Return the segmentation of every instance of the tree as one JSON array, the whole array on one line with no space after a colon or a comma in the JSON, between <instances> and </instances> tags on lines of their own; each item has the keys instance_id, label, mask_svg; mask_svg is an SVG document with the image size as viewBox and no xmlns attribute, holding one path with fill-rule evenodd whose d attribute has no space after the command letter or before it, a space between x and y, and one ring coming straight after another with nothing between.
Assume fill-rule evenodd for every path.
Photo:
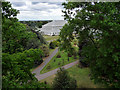
<instances>
[{"instance_id":1,"label":"tree","mask_svg":"<svg viewBox=\"0 0 120 90\"><path fill-rule=\"evenodd\" d=\"M41 62L42 60L43 53L41 49L32 49L26 50L26 46L27 44L26 42L30 39L33 34L32 32L28 32L25 25L17 21L16 14L17 16L18 12L17 10L12 8L10 2L2 2L2 36L3 36L2 41L3 39L2 48L2 70L3 68L2 77L2 87L5 88L36 88L45 87L45 86L43 83L39 83L37 79L35 78L34 74L31 73L30 70L36 62Z\"/></svg>"},{"instance_id":2,"label":"tree","mask_svg":"<svg viewBox=\"0 0 120 90\"><path fill-rule=\"evenodd\" d=\"M91 79L95 79L93 80L97 83L102 83L108 86L108 87L112 87L119 88L120 86L120 74L117 73L120 73L120 51L119 53L120 47L120 22L120 2L113 2L115 3L107 2L94 2L94 4L90 2L83 2L85 3L80 2L74 3L76 2L66 2L68 3L63 3L65 10L66 11L62 11L65 13L65 19L68 20L68 24L65 24L60 33L61 40L62 42L62 46L60 46L68 51L70 51L71 46L72 47L70 42L74 39L74 37L73 33L75 34L79 42L78 41L79 51L79 56L85 58L81 61L81 58L79 62L85 62L90 65L91 73Z\"/></svg>"},{"instance_id":3,"label":"tree","mask_svg":"<svg viewBox=\"0 0 120 90\"><path fill-rule=\"evenodd\" d=\"M5 19L7 20L3 20L5 21L2 26L3 30L2 34L3 38L2 40L3 42L3 52L7 53L8 52L12 54L12 53L19 52L25 50L25 48L27 44L27 42L31 35L27 32L25 26L22 24L18 22L14 22L8 19ZM11 26L9 25L12 24Z\"/></svg>"},{"instance_id":4,"label":"tree","mask_svg":"<svg viewBox=\"0 0 120 90\"><path fill-rule=\"evenodd\" d=\"M68 73L64 68L60 68L57 72L56 76L53 82L53 88L58 90L58 89L62 90L60 89L71 88L76 88L77 86L76 80L72 78L68 75Z\"/></svg>"},{"instance_id":5,"label":"tree","mask_svg":"<svg viewBox=\"0 0 120 90\"><path fill-rule=\"evenodd\" d=\"M11 2L7 2L3 1L2 4L2 21L3 23L5 18L9 18L9 19L14 21L18 21L18 19L16 17L19 12L20 11L12 8L10 7L12 7L10 3Z\"/></svg>"},{"instance_id":6,"label":"tree","mask_svg":"<svg viewBox=\"0 0 120 90\"><path fill-rule=\"evenodd\" d=\"M40 49L39 50L37 49L28 49L30 50L26 50L23 52L16 53L12 54L6 53L2 53L2 67L3 65L2 70L3 68L2 75L2 84L3 88L25 88L27 86L32 88L32 87L36 88L40 88L41 84L40 86L40 82L39 85L37 80L31 72L30 69L32 68L36 61L40 62L41 60L42 53ZM36 82L36 86L35 84Z\"/></svg>"},{"instance_id":7,"label":"tree","mask_svg":"<svg viewBox=\"0 0 120 90\"><path fill-rule=\"evenodd\" d=\"M2 2L2 26L3 44L2 42L3 46L3 52L8 52L12 54L13 53L21 51L32 48L34 48L34 49L39 47L40 45L45 44L46 44L46 42L42 35L36 31L32 29L26 25L19 22L18 23L18 19L16 17L19 12L18 10L12 8L10 3L8 2Z\"/></svg>"}]
</instances>

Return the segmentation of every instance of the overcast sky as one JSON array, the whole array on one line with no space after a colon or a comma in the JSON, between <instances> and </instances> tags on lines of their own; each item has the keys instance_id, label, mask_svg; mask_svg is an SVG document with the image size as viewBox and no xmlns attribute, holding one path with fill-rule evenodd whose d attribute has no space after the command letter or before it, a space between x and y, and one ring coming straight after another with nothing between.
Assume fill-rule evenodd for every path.
<instances>
[{"instance_id":1,"label":"overcast sky","mask_svg":"<svg viewBox=\"0 0 120 90\"><path fill-rule=\"evenodd\" d=\"M18 14L17 18L20 20L64 20L64 17L62 16L63 14L61 10L63 10L63 6L61 4L66 0L8 0L6 1L10 1L12 5L12 7L18 10L20 10L20 14Z\"/></svg>"}]
</instances>

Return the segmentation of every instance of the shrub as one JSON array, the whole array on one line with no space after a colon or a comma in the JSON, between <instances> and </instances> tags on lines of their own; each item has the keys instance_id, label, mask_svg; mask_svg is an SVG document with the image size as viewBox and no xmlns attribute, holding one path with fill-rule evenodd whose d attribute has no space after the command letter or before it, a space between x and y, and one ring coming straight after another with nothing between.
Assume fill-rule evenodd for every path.
<instances>
[{"instance_id":1,"label":"shrub","mask_svg":"<svg viewBox=\"0 0 120 90\"><path fill-rule=\"evenodd\" d=\"M77 66L80 68L82 68L82 66L80 62L79 62Z\"/></svg>"},{"instance_id":2,"label":"shrub","mask_svg":"<svg viewBox=\"0 0 120 90\"><path fill-rule=\"evenodd\" d=\"M34 60L34 67L35 67L41 64L42 62L43 64L43 58L42 60L38 61L40 60Z\"/></svg>"},{"instance_id":3,"label":"shrub","mask_svg":"<svg viewBox=\"0 0 120 90\"><path fill-rule=\"evenodd\" d=\"M54 49L54 48L59 46L59 42L57 41L52 41L51 43L50 41L49 48Z\"/></svg>"},{"instance_id":4,"label":"shrub","mask_svg":"<svg viewBox=\"0 0 120 90\"><path fill-rule=\"evenodd\" d=\"M44 84L47 84L47 81L44 81Z\"/></svg>"},{"instance_id":5,"label":"shrub","mask_svg":"<svg viewBox=\"0 0 120 90\"><path fill-rule=\"evenodd\" d=\"M57 41L53 41L53 43L57 48L59 46L59 42Z\"/></svg>"},{"instance_id":6,"label":"shrub","mask_svg":"<svg viewBox=\"0 0 120 90\"><path fill-rule=\"evenodd\" d=\"M51 43L50 41L49 48L54 49L55 49L56 46L57 45L52 42Z\"/></svg>"},{"instance_id":7,"label":"shrub","mask_svg":"<svg viewBox=\"0 0 120 90\"><path fill-rule=\"evenodd\" d=\"M49 56L49 49L47 45L44 45L40 46L40 48L43 52L45 57Z\"/></svg>"},{"instance_id":8,"label":"shrub","mask_svg":"<svg viewBox=\"0 0 120 90\"><path fill-rule=\"evenodd\" d=\"M59 54L58 52L57 58L61 58L60 52Z\"/></svg>"},{"instance_id":9,"label":"shrub","mask_svg":"<svg viewBox=\"0 0 120 90\"><path fill-rule=\"evenodd\" d=\"M69 62L69 58L68 56L68 60Z\"/></svg>"},{"instance_id":10,"label":"shrub","mask_svg":"<svg viewBox=\"0 0 120 90\"><path fill-rule=\"evenodd\" d=\"M73 53L74 59L77 59L77 51L73 51Z\"/></svg>"},{"instance_id":11,"label":"shrub","mask_svg":"<svg viewBox=\"0 0 120 90\"><path fill-rule=\"evenodd\" d=\"M61 65L61 62L59 62L58 65Z\"/></svg>"},{"instance_id":12,"label":"shrub","mask_svg":"<svg viewBox=\"0 0 120 90\"><path fill-rule=\"evenodd\" d=\"M64 58L62 61L62 67L64 64Z\"/></svg>"},{"instance_id":13,"label":"shrub","mask_svg":"<svg viewBox=\"0 0 120 90\"><path fill-rule=\"evenodd\" d=\"M77 39L74 39L73 41L74 45L77 45L78 44Z\"/></svg>"},{"instance_id":14,"label":"shrub","mask_svg":"<svg viewBox=\"0 0 120 90\"><path fill-rule=\"evenodd\" d=\"M64 64L64 60L63 58L63 62Z\"/></svg>"},{"instance_id":15,"label":"shrub","mask_svg":"<svg viewBox=\"0 0 120 90\"><path fill-rule=\"evenodd\" d=\"M58 42L61 42L60 39L57 39Z\"/></svg>"},{"instance_id":16,"label":"shrub","mask_svg":"<svg viewBox=\"0 0 120 90\"><path fill-rule=\"evenodd\" d=\"M71 53L68 53L68 57L72 57Z\"/></svg>"},{"instance_id":17,"label":"shrub","mask_svg":"<svg viewBox=\"0 0 120 90\"><path fill-rule=\"evenodd\" d=\"M47 69L50 69L51 67L52 66L48 65Z\"/></svg>"},{"instance_id":18,"label":"shrub","mask_svg":"<svg viewBox=\"0 0 120 90\"><path fill-rule=\"evenodd\" d=\"M40 49L28 49L30 50L25 50L24 52L27 56L27 58L30 58L34 60L34 66L40 65L43 61L42 57L44 56L43 51Z\"/></svg>"},{"instance_id":19,"label":"shrub","mask_svg":"<svg viewBox=\"0 0 120 90\"><path fill-rule=\"evenodd\" d=\"M56 47L58 47L60 43L57 41L55 41L56 45Z\"/></svg>"}]
</instances>

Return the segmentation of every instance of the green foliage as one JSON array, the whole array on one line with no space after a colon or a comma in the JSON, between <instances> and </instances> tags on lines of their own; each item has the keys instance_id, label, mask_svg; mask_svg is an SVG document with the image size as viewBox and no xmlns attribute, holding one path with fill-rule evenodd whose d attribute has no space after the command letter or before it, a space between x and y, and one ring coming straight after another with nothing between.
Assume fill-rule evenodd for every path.
<instances>
[{"instance_id":1,"label":"green foliage","mask_svg":"<svg viewBox=\"0 0 120 90\"><path fill-rule=\"evenodd\" d=\"M61 30L60 34L62 45L60 46L68 51L70 51L71 46L72 47L70 43L74 38L73 32L75 34L79 42L78 41L79 51L79 55L84 58L83 61L85 63L90 65L91 73L91 79L95 79L93 80L97 83L102 83L108 86L109 87L119 88L120 86L120 74L117 73L120 73L120 51L119 53L120 45L120 20L120 7L119 9L120 2L116 3L106 2L94 2L94 4L93 6L91 2L87 3L83 2L74 3L76 2L66 2L68 3L63 3L64 7L67 10L63 11L65 14L65 19L68 20L68 24L65 25ZM76 12L72 12L75 10L76 10ZM73 16L75 17L70 17ZM81 11L80 9L81 7Z\"/></svg>"},{"instance_id":2,"label":"green foliage","mask_svg":"<svg viewBox=\"0 0 120 90\"><path fill-rule=\"evenodd\" d=\"M44 35L43 38L44 36L45 40L49 42L49 41L56 40L60 37L57 35L56 36Z\"/></svg>"},{"instance_id":3,"label":"green foliage","mask_svg":"<svg viewBox=\"0 0 120 90\"><path fill-rule=\"evenodd\" d=\"M77 39L74 39L73 41L74 45L77 45L78 43Z\"/></svg>"},{"instance_id":4,"label":"green foliage","mask_svg":"<svg viewBox=\"0 0 120 90\"><path fill-rule=\"evenodd\" d=\"M44 55L42 50L40 49L30 49L25 51L22 53L26 52L25 53L27 56L28 57L33 60L34 60L34 65L37 66L35 65L39 65L43 62L42 58Z\"/></svg>"},{"instance_id":5,"label":"green foliage","mask_svg":"<svg viewBox=\"0 0 120 90\"><path fill-rule=\"evenodd\" d=\"M77 56L78 54L76 50L74 50L73 53L74 59L77 59Z\"/></svg>"},{"instance_id":6,"label":"green foliage","mask_svg":"<svg viewBox=\"0 0 120 90\"><path fill-rule=\"evenodd\" d=\"M23 52L13 54L3 53L2 54L2 66L3 64L2 70L3 68L2 77L3 75L2 81L3 81L2 83L4 88L16 88L23 87L27 85L28 87L32 87L36 86L38 87L40 86L37 81L33 74L30 71L30 70L33 66L36 60L40 61L41 60L42 52L39 48L39 50L37 49L29 49L31 50L27 50ZM31 82L34 86L29 86L32 84L28 84ZM35 82L36 84L36 85L34 84Z\"/></svg>"},{"instance_id":7,"label":"green foliage","mask_svg":"<svg viewBox=\"0 0 120 90\"><path fill-rule=\"evenodd\" d=\"M39 47L42 43L45 43L43 38L39 33L39 38L36 37L38 37L35 32L34 34L32 31L28 31L26 30L26 26L23 24L19 22L14 22L9 19L5 18L3 23L2 24L2 29L3 33L2 31L3 39L3 52L7 52L11 53L20 52L26 49L34 48L34 49Z\"/></svg>"},{"instance_id":8,"label":"green foliage","mask_svg":"<svg viewBox=\"0 0 120 90\"><path fill-rule=\"evenodd\" d=\"M62 65L61 64L61 62L58 62L58 66Z\"/></svg>"},{"instance_id":9,"label":"green foliage","mask_svg":"<svg viewBox=\"0 0 120 90\"><path fill-rule=\"evenodd\" d=\"M3 17L2 21L4 22L4 18L9 18L11 20L17 21L17 18L16 17L19 12L18 10L11 8L12 7L10 2L2 2L2 19Z\"/></svg>"},{"instance_id":10,"label":"green foliage","mask_svg":"<svg viewBox=\"0 0 120 90\"><path fill-rule=\"evenodd\" d=\"M31 74L30 70L33 66L34 65L42 63L42 59L43 53L41 49L33 49L25 50L28 49L27 46L29 39L33 38L34 37L38 37L32 32L27 30L26 26L18 21L16 17L18 13L18 10L12 8L10 3L8 2L2 2L2 37L3 35L2 42L2 67L3 70L2 75L2 87L5 88L34 88L47 87L43 84L39 83L32 73Z\"/></svg>"},{"instance_id":11,"label":"green foliage","mask_svg":"<svg viewBox=\"0 0 120 90\"><path fill-rule=\"evenodd\" d=\"M2 14L2 33L3 39L2 37L3 41L2 39L3 43L3 46L2 51L4 52L8 52L12 54L12 53L24 51L26 49L34 48L38 48L41 44L46 44L46 42L42 35L39 33L33 30L30 30L28 26L28 29L26 25L19 22L18 21L16 17L19 12L18 10L12 8L10 3L8 2L2 2L2 11L3 9Z\"/></svg>"},{"instance_id":12,"label":"green foliage","mask_svg":"<svg viewBox=\"0 0 120 90\"><path fill-rule=\"evenodd\" d=\"M55 43L51 42L50 41L49 48L54 49L55 49L56 45Z\"/></svg>"},{"instance_id":13,"label":"green foliage","mask_svg":"<svg viewBox=\"0 0 120 90\"><path fill-rule=\"evenodd\" d=\"M51 67L49 64L47 67L48 71Z\"/></svg>"},{"instance_id":14,"label":"green foliage","mask_svg":"<svg viewBox=\"0 0 120 90\"><path fill-rule=\"evenodd\" d=\"M75 79L71 78L68 74L68 73L64 68L60 68L60 70L58 70L55 78L54 79L53 84L53 88L55 89L59 89L62 90L60 89L73 88L77 88L77 83Z\"/></svg>"},{"instance_id":15,"label":"green foliage","mask_svg":"<svg viewBox=\"0 0 120 90\"><path fill-rule=\"evenodd\" d=\"M51 49L55 49L54 48L59 46L59 42L57 41L52 41L53 42L50 42L49 46Z\"/></svg>"},{"instance_id":16,"label":"green foliage","mask_svg":"<svg viewBox=\"0 0 120 90\"><path fill-rule=\"evenodd\" d=\"M68 53L68 57L72 57L72 54L70 53Z\"/></svg>"},{"instance_id":17,"label":"green foliage","mask_svg":"<svg viewBox=\"0 0 120 90\"><path fill-rule=\"evenodd\" d=\"M2 49L3 52L8 52L12 54L12 53L19 52L23 51L25 48L28 40L30 36L30 35L26 30L26 29L25 25L22 24L18 22L12 22L11 20L7 19L5 19L3 25L2 24L2 29L3 33L2 31L3 40L2 38L3 42L2 45L3 43L3 49L2 47L3 51Z\"/></svg>"},{"instance_id":18,"label":"green foliage","mask_svg":"<svg viewBox=\"0 0 120 90\"><path fill-rule=\"evenodd\" d=\"M53 41L53 43L57 48L59 46L59 42L57 41Z\"/></svg>"},{"instance_id":19,"label":"green foliage","mask_svg":"<svg viewBox=\"0 0 120 90\"><path fill-rule=\"evenodd\" d=\"M45 57L49 56L49 47L47 45L44 45L40 46L40 48L43 52Z\"/></svg>"},{"instance_id":20,"label":"green foliage","mask_svg":"<svg viewBox=\"0 0 120 90\"><path fill-rule=\"evenodd\" d=\"M61 42L60 38L59 38L55 41Z\"/></svg>"},{"instance_id":21,"label":"green foliage","mask_svg":"<svg viewBox=\"0 0 120 90\"><path fill-rule=\"evenodd\" d=\"M29 34L32 34L29 36L32 36L28 38L30 39L27 41L26 49L35 48L33 49L38 48L40 48L38 47L44 44L46 44L46 42L44 38L41 34L42 33L36 32L38 31L30 30L28 29Z\"/></svg>"}]
</instances>

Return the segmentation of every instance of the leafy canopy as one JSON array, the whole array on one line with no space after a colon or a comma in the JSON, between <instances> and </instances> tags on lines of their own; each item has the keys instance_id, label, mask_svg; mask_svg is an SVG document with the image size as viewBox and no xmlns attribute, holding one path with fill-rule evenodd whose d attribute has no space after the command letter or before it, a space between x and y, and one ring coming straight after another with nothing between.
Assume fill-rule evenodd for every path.
<instances>
[{"instance_id":1,"label":"leafy canopy","mask_svg":"<svg viewBox=\"0 0 120 90\"><path fill-rule=\"evenodd\" d=\"M38 49L33 49L32 47L28 48L26 48L28 44L29 39L33 38L34 37L38 37L32 32L27 30L26 26L24 24L20 23L16 17L19 12L18 10L12 8L10 2L2 2L2 37L3 35L2 42L2 67L3 70L2 75L2 84L3 88L37 88L44 87L46 86L42 83L39 83L38 81L30 71L30 70L36 62L41 62L43 56L43 52L42 50L37 48Z\"/></svg>"},{"instance_id":2,"label":"leafy canopy","mask_svg":"<svg viewBox=\"0 0 120 90\"><path fill-rule=\"evenodd\" d=\"M79 56L85 57L84 58L82 61L85 62L90 65L91 73L91 79L95 79L93 80L97 83L102 83L110 87L120 88L120 51L119 53L120 47L120 22L120 2L94 2L94 4L93 4L90 2L83 2L85 3L79 2L66 2L68 3L63 3L63 5L65 9L63 12L65 13L65 18L68 22L62 29L60 33L61 41L62 41L62 45L61 47L68 51L70 51L72 46L71 47L71 42L74 38L74 34L76 36L79 42L78 41L79 51ZM81 61L81 57L80 60Z\"/></svg>"},{"instance_id":3,"label":"leafy canopy","mask_svg":"<svg viewBox=\"0 0 120 90\"><path fill-rule=\"evenodd\" d=\"M53 82L53 88L56 89L60 89L58 90L69 88L76 88L77 87L77 83L75 79L71 78L68 74L68 73L64 68L60 68L57 72L56 76Z\"/></svg>"}]
</instances>

